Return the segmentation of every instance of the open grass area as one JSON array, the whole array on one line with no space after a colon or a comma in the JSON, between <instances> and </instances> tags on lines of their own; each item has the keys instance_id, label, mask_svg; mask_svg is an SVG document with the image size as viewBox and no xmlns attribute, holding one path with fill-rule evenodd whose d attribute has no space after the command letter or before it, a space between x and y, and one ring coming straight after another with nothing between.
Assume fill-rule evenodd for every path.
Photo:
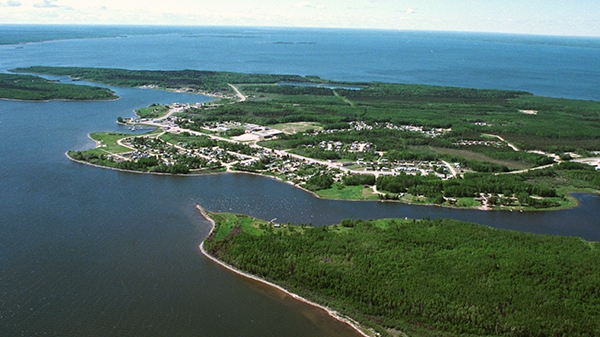
<instances>
[{"instance_id":1,"label":"open grass area","mask_svg":"<svg viewBox=\"0 0 600 337\"><path fill-rule=\"evenodd\" d=\"M192 143L200 141L204 142L210 139L206 136L200 136L187 133L182 133L178 134L166 132L160 138L165 141L171 144L186 143Z\"/></svg>"},{"instance_id":2,"label":"open grass area","mask_svg":"<svg viewBox=\"0 0 600 337\"><path fill-rule=\"evenodd\" d=\"M140 118L142 118L153 119L162 117L168 113L169 109L170 108L166 105L159 105L153 104L151 106L135 110L136 115Z\"/></svg>"},{"instance_id":3,"label":"open grass area","mask_svg":"<svg viewBox=\"0 0 600 337\"><path fill-rule=\"evenodd\" d=\"M456 202L457 207L462 207L469 208L479 206L481 205L481 202L473 200L475 199L473 198L468 198L462 197L464 198L458 198L457 203Z\"/></svg>"},{"instance_id":4,"label":"open grass area","mask_svg":"<svg viewBox=\"0 0 600 337\"><path fill-rule=\"evenodd\" d=\"M378 200L378 198L371 188L365 188L361 185L362 186L345 186L341 189L335 186L329 189L321 190L316 192L320 197L329 199L348 200Z\"/></svg>"},{"instance_id":5,"label":"open grass area","mask_svg":"<svg viewBox=\"0 0 600 337\"><path fill-rule=\"evenodd\" d=\"M135 135L131 134L120 133L108 132L97 132L90 134L90 138L98 142L99 147L94 150L101 150L97 153L106 154L106 152L115 153L115 154L129 152L133 150L119 145L117 143L118 140Z\"/></svg>"},{"instance_id":6,"label":"open grass area","mask_svg":"<svg viewBox=\"0 0 600 337\"><path fill-rule=\"evenodd\" d=\"M491 158L483 154L467 150L462 150L458 149L435 147L431 147L432 150L437 153L442 154L458 156L468 159L494 163L494 164L503 165L507 167L512 170L520 170L530 168L531 166L515 161L499 160Z\"/></svg>"},{"instance_id":7,"label":"open grass area","mask_svg":"<svg viewBox=\"0 0 600 337\"><path fill-rule=\"evenodd\" d=\"M222 240L237 226L241 227L245 232L254 235L261 235L264 233L265 229L270 223L267 221L240 214L226 213L217 213L205 211L209 217L216 221L215 222L217 226L213 239L216 240Z\"/></svg>"},{"instance_id":8,"label":"open grass area","mask_svg":"<svg viewBox=\"0 0 600 337\"><path fill-rule=\"evenodd\" d=\"M293 122L289 123L286 123L270 125L270 128L285 131L283 132L294 134L300 132L304 132L308 130L321 130L322 128L318 123L310 122Z\"/></svg>"}]
</instances>

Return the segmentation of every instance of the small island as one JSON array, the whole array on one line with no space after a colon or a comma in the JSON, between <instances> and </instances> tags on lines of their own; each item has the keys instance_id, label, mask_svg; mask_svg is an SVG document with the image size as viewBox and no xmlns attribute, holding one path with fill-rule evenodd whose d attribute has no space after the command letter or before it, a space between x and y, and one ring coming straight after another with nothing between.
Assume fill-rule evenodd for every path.
<instances>
[{"instance_id":1,"label":"small island","mask_svg":"<svg viewBox=\"0 0 600 337\"><path fill-rule=\"evenodd\" d=\"M538 97L527 92L381 83L355 83L330 81L319 78L292 75L248 74L189 70L165 71L83 68L31 67L14 71L67 76L105 84L200 93L214 97L214 101L196 104L154 105L136 110L137 118L120 118L116 121L132 128L153 127L155 131L142 135L107 133L91 134L98 148L87 151L68 151L69 157L80 162L116 169L157 174L200 174L230 171L264 175L288 182L324 198L355 200L394 201L450 207L520 211L574 207L577 201L568 194L575 191L598 193L600 189L600 128L600 102Z\"/></svg>"},{"instance_id":2,"label":"small island","mask_svg":"<svg viewBox=\"0 0 600 337\"><path fill-rule=\"evenodd\" d=\"M38 76L11 74L0 74L0 99L5 99L31 101L64 100L107 100L119 98L110 89L81 85L59 83L56 81L47 80Z\"/></svg>"},{"instance_id":3,"label":"small island","mask_svg":"<svg viewBox=\"0 0 600 337\"><path fill-rule=\"evenodd\" d=\"M593 336L600 334L600 270L597 262L600 258L599 242L588 242L577 238L530 234L498 229L447 219L389 219L369 220L347 219L336 225L316 227L304 224L281 224L236 214L209 212L198 208L215 225L201 248L204 253L240 273L268 281L323 307L338 319L351 323L367 336Z\"/></svg>"}]
</instances>

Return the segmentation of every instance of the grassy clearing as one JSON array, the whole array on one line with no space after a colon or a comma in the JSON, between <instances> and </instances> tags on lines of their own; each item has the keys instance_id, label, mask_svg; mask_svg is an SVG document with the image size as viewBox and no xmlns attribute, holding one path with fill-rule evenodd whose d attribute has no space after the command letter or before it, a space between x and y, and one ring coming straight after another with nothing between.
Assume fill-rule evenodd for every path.
<instances>
[{"instance_id":1,"label":"grassy clearing","mask_svg":"<svg viewBox=\"0 0 600 337\"><path fill-rule=\"evenodd\" d=\"M323 129L318 123L310 122L296 122L294 123L286 123L271 125L270 128L284 131L284 132L293 134L306 131L312 129L316 131Z\"/></svg>"},{"instance_id":2,"label":"grassy clearing","mask_svg":"<svg viewBox=\"0 0 600 337\"><path fill-rule=\"evenodd\" d=\"M136 115L140 118L142 118L153 119L162 117L168 113L169 109L170 108L166 105L158 105L154 104L150 106L145 108L142 108L135 110Z\"/></svg>"},{"instance_id":3,"label":"grassy clearing","mask_svg":"<svg viewBox=\"0 0 600 337\"><path fill-rule=\"evenodd\" d=\"M513 161L499 160L491 158L483 154L471 151L447 148L431 147L434 152L441 154L453 155L463 157L467 159L494 163L499 165L503 165L507 167L512 170L520 170L532 167L519 162Z\"/></svg>"},{"instance_id":4,"label":"grassy clearing","mask_svg":"<svg viewBox=\"0 0 600 337\"><path fill-rule=\"evenodd\" d=\"M102 150L98 153L103 153L107 152L114 153L123 153L132 151L131 149L118 145L117 141L121 139L133 136L135 135L130 134L120 133L108 132L99 132L90 134L90 138L91 138L97 142L98 146L96 150Z\"/></svg>"},{"instance_id":5,"label":"grassy clearing","mask_svg":"<svg viewBox=\"0 0 600 337\"><path fill-rule=\"evenodd\" d=\"M459 198L456 203L457 207L464 207L469 208L476 207L481 205L481 202L473 200L475 199L473 198Z\"/></svg>"},{"instance_id":6,"label":"grassy clearing","mask_svg":"<svg viewBox=\"0 0 600 337\"><path fill-rule=\"evenodd\" d=\"M207 141L209 138L206 136L201 136L189 134L183 135L185 134L180 134L168 133L168 132L163 134L160 138L165 141L171 144L176 144L180 142L183 143L192 143L200 141Z\"/></svg>"},{"instance_id":7,"label":"grassy clearing","mask_svg":"<svg viewBox=\"0 0 600 337\"><path fill-rule=\"evenodd\" d=\"M340 189L334 186L334 187L324 190L320 190L316 192L320 197L329 199L346 200L378 200L377 195L369 188L365 188L362 186L345 186Z\"/></svg>"},{"instance_id":8,"label":"grassy clearing","mask_svg":"<svg viewBox=\"0 0 600 337\"><path fill-rule=\"evenodd\" d=\"M218 213L206 212L213 219L218 226L214 238L216 240L222 239L237 226L241 226L245 231L253 235L260 235L265 231L259 228L260 224L267 226L268 222L260 219L253 218L248 216L228 213Z\"/></svg>"},{"instance_id":9,"label":"grassy clearing","mask_svg":"<svg viewBox=\"0 0 600 337\"><path fill-rule=\"evenodd\" d=\"M218 213L205 211L206 214L215 221L216 226L216 230L212 239L213 240L222 240L233 231L236 226L238 226L246 233L256 236L262 235L269 231L277 232L278 231L284 231L289 225L277 226L272 222L240 214L226 213ZM301 228L294 226L294 229L300 229L297 231L302 232Z\"/></svg>"}]
</instances>

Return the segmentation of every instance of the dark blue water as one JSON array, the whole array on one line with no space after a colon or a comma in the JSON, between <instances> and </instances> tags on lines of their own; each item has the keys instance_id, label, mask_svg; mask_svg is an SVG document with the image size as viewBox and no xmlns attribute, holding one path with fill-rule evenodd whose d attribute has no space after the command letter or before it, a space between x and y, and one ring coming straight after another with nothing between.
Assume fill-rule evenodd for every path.
<instances>
[{"instance_id":1,"label":"dark blue water","mask_svg":"<svg viewBox=\"0 0 600 337\"><path fill-rule=\"evenodd\" d=\"M240 212L284 222L334 223L344 218L416 217L450 217L498 227L541 233L576 236L600 241L600 198L579 194L582 207L558 212L534 213L465 211L374 202L345 202L321 200L290 186L267 178L235 174L195 177L167 177L118 172L73 163L63 155L66 150L93 147L86 134L95 131L125 131L114 122L118 116L131 117L133 109L155 103L204 101L206 97L149 90L113 88L122 98L108 102L0 102L0 336L35 335L76 336L216 336L347 336L349 332L321 313L266 288L225 271L200 255L197 247L208 231L207 222L199 216L193 207L197 202L211 210ZM0 70L33 65L99 66L144 69L199 69L319 75L334 80L380 80L529 90L545 95L598 99L598 40L483 35L357 31L183 28L169 34L37 43L22 46L0 46Z\"/></svg>"},{"instance_id":2,"label":"dark blue water","mask_svg":"<svg viewBox=\"0 0 600 337\"><path fill-rule=\"evenodd\" d=\"M36 44L0 46L0 70L33 65L115 67L134 69L196 69L226 71L314 75L333 80L354 81L379 81L443 85L467 87L526 90L539 95L600 100L600 92L595 84L600 83L600 38L578 38L462 33L383 31L377 30L338 30L247 28L200 28L194 27L133 29L125 26L123 31L126 37L47 42ZM0 30L12 32L15 26L0 26ZM28 27L33 35L37 27ZM106 33L117 34L112 28ZM20 31L28 32L24 27L18 27Z\"/></svg>"}]
</instances>

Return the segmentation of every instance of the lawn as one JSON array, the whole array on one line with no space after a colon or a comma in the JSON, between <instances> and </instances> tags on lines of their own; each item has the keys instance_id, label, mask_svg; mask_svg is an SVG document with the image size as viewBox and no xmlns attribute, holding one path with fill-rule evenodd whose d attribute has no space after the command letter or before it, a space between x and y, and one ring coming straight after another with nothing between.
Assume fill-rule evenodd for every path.
<instances>
[{"instance_id":1,"label":"lawn","mask_svg":"<svg viewBox=\"0 0 600 337\"><path fill-rule=\"evenodd\" d=\"M96 150L100 150L100 154L106 154L106 152L115 153L123 153L132 151L131 149L118 145L117 141L124 138L128 137L135 136L131 134L108 132L98 132L90 134L90 138L94 140L99 143L99 145Z\"/></svg>"},{"instance_id":2,"label":"lawn","mask_svg":"<svg viewBox=\"0 0 600 337\"><path fill-rule=\"evenodd\" d=\"M345 186L341 189L335 186L329 189L324 190L320 190L316 192L318 196L329 199L348 200L378 200L377 195L369 188L365 188L361 185L362 186Z\"/></svg>"},{"instance_id":3,"label":"lawn","mask_svg":"<svg viewBox=\"0 0 600 337\"><path fill-rule=\"evenodd\" d=\"M465 150L455 149L449 148L431 147L432 150L437 153L458 156L468 159L494 163L499 165L503 165L507 167L512 170L520 170L530 168L531 166L515 161L493 159L483 154L471 151Z\"/></svg>"},{"instance_id":4,"label":"lawn","mask_svg":"<svg viewBox=\"0 0 600 337\"><path fill-rule=\"evenodd\" d=\"M136 115L140 118L144 118L151 119L162 117L168 113L169 109L169 107L165 105L157 105L153 104L151 106L135 110Z\"/></svg>"}]
</instances>

